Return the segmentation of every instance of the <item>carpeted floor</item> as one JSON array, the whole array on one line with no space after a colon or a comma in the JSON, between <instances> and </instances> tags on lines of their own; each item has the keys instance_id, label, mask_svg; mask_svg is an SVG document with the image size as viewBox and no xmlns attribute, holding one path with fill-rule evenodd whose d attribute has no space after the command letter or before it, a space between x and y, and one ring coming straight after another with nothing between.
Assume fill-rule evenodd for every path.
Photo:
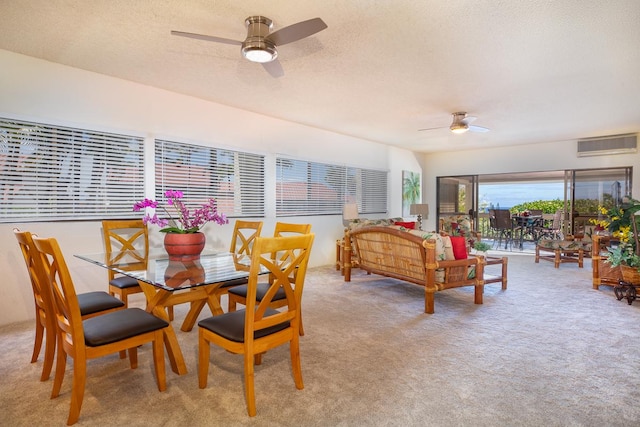
<instances>
[{"instance_id":1,"label":"carpeted floor","mask_svg":"<svg viewBox=\"0 0 640 427\"><path fill-rule=\"evenodd\" d=\"M611 288L592 290L590 259L581 270L574 264L564 264L556 270L550 262L534 263L532 256L509 254L509 290L501 291L499 283L486 286L483 305L473 305L473 288L444 291L436 294L434 315L425 315L423 288L355 271L352 283L344 283L339 273L329 266L309 270L303 298L303 318L306 335L300 340L305 390L298 391L293 384L287 346L268 353L256 371L257 417L247 417L244 395L242 358L212 347L208 389L200 390L197 385L197 330L187 333L177 331L189 371L184 377L167 370L167 391L158 393L151 365L151 350L146 345L139 350L139 368L133 371L116 355L89 362L86 394L78 425L181 426L243 425L285 426L640 426L640 302L617 301ZM49 400L52 381L39 382L42 359L29 365L33 336L33 324L23 323L0 327L1 365L0 399L2 426L65 425L68 411L71 372L69 363L62 393L57 399ZM185 307L176 307L176 323L186 314Z\"/></svg>"}]
</instances>

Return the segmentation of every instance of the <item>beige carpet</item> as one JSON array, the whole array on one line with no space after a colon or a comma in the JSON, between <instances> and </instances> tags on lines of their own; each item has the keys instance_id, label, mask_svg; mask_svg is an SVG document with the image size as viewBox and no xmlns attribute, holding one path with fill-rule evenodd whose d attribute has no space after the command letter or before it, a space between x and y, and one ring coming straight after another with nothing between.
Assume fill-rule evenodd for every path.
<instances>
[{"instance_id":1,"label":"beige carpet","mask_svg":"<svg viewBox=\"0 0 640 427\"><path fill-rule=\"evenodd\" d=\"M86 396L78 425L183 426L240 425L275 426L636 426L640 425L640 302L616 301L611 288L592 290L590 260L586 261L584 270L571 263L554 270L552 263L534 264L532 255L511 255L509 263L509 289L501 292L499 284L486 286L483 305L473 305L473 288L436 293L434 315L425 315L423 288L357 272L348 285L331 266L311 269L306 282L303 310L306 335L300 341L305 390L297 391L292 381L287 347L268 353L256 371L257 417L249 418L246 413L241 357L213 348L208 389L200 390L197 385L197 331L177 333L190 373L181 377L168 370L167 392L158 393L151 367L151 352L147 345L139 350L139 368L133 371L117 355L89 362ZM30 322L0 328L2 354L0 385L1 424L6 426L65 425L69 406L70 365L60 398L49 400L52 382L38 382L42 360L29 364L34 329ZM186 314L183 306L177 309L178 322Z\"/></svg>"}]
</instances>

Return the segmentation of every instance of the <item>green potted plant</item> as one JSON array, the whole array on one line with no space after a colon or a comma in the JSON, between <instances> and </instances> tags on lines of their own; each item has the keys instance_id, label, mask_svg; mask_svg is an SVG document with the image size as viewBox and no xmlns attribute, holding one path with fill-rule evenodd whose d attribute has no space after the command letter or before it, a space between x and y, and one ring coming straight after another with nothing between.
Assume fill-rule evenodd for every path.
<instances>
[{"instance_id":1,"label":"green potted plant","mask_svg":"<svg viewBox=\"0 0 640 427\"><path fill-rule=\"evenodd\" d=\"M611 232L612 237L619 240L618 247L608 248L608 253L606 261L615 267L619 265L624 282L636 284L640 284L640 248L638 230L640 227L640 202L630 198L626 198L621 205L610 209L600 208L601 213L607 215L608 230Z\"/></svg>"},{"instance_id":2,"label":"green potted plant","mask_svg":"<svg viewBox=\"0 0 640 427\"><path fill-rule=\"evenodd\" d=\"M480 241L476 241L478 242L475 242L473 247L475 250L477 255L481 255L486 256L486 252L490 249L491 249L491 245L487 243Z\"/></svg>"}]
</instances>

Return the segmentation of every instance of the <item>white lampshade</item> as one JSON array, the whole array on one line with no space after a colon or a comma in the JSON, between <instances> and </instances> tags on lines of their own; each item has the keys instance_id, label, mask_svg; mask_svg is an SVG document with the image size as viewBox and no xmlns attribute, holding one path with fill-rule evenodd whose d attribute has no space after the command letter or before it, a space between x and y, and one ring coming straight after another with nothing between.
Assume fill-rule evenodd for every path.
<instances>
[{"instance_id":1,"label":"white lampshade","mask_svg":"<svg viewBox=\"0 0 640 427\"><path fill-rule=\"evenodd\" d=\"M351 220L357 219L359 217L358 210L358 205L355 203L348 203L343 205L343 223L346 227L347 226Z\"/></svg>"}]
</instances>

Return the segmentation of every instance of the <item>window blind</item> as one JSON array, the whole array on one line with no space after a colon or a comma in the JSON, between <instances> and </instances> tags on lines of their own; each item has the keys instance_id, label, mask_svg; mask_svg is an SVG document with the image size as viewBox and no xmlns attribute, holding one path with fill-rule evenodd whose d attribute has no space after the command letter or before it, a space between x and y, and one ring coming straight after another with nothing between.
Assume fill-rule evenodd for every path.
<instances>
[{"instance_id":1,"label":"window blind","mask_svg":"<svg viewBox=\"0 0 640 427\"><path fill-rule=\"evenodd\" d=\"M138 137L0 118L0 191L2 195L0 206L0 222L11 222L120 218L132 218L135 214L132 210L133 203L144 197L144 159L143 140Z\"/></svg>"},{"instance_id":2,"label":"window blind","mask_svg":"<svg viewBox=\"0 0 640 427\"><path fill-rule=\"evenodd\" d=\"M183 191L187 205L200 205L212 198L216 199L218 210L230 217L264 217L264 187L265 175L264 156L256 154L162 140L156 140L155 145L156 200L164 200L164 192L171 189Z\"/></svg>"},{"instance_id":3,"label":"window blind","mask_svg":"<svg viewBox=\"0 0 640 427\"><path fill-rule=\"evenodd\" d=\"M276 216L288 216L330 214L341 214L343 203L357 203L361 214L382 213L387 213L387 189L388 171L355 168L339 165L298 160L279 156L276 160Z\"/></svg>"}]
</instances>

